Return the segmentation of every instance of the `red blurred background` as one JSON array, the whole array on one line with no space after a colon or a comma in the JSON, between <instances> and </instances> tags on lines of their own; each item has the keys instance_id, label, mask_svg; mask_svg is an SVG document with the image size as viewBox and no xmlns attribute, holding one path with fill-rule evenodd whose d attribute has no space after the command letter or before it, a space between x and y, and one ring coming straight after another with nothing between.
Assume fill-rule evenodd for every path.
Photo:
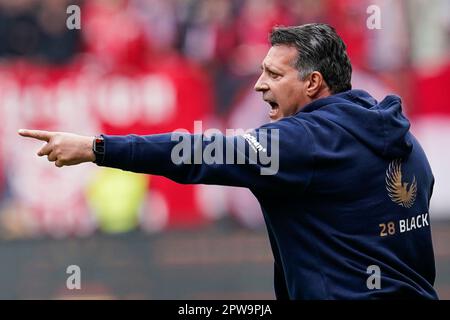
<instances>
[{"instance_id":1,"label":"red blurred background","mask_svg":"<svg viewBox=\"0 0 450 320\"><path fill-rule=\"evenodd\" d=\"M448 94L450 79L449 41L450 29L450 2L446 0L242 0L97 0L83 1L53 0L0 0L0 191L0 238L7 240L21 239L86 237L99 233L116 234L139 230L152 234L167 230L189 229L194 230L222 221L252 230L263 230L263 222L258 203L248 191L236 188L179 185L164 178L130 174L86 165L58 170L35 155L40 143L16 137L18 128L26 128L76 132L82 134L151 134L183 128L194 131L194 121L202 120L202 128L251 128L267 122L267 109L253 89L261 62L268 48L268 34L273 26L323 22L333 25L346 43L353 67L353 87L367 90L378 99L392 93L402 96L405 111L412 121L412 130L417 135L429 157L436 178L431 217L439 222L450 218L450 112ZM67 7L74 4L81 7L81 30L70 30L66 27ZM381 30L367 28L368 6L374 4L381 9Z\"/></svg>"}]
</instances>

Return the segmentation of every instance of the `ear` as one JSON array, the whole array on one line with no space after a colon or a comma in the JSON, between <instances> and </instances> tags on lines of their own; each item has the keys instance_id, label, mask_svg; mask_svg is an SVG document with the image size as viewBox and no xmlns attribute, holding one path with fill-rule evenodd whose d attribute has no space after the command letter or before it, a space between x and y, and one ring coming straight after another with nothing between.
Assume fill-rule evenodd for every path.
<instances>
[{"instance_id":1,"label":"ear","mask_svg":"<svg viewBox=\"0 0 450 320\"><path fill-rule=\"evenodd\" d=\"M309 79L307 80L306 87L306 93L309 98L313 98L322 90L323 86L326 86L325 82L321 73L317 71L313 71L308 77Z\"/></svg>"}]
</instances>

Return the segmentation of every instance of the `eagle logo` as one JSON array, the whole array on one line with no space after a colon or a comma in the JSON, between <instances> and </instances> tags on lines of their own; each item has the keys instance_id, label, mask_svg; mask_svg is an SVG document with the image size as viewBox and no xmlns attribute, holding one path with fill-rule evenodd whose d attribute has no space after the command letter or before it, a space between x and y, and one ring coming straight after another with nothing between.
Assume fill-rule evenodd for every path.
<instances>
[{"instance_id":1,"label":"eagle logo","mask_svg":"<svg viewBox=\"0 0 450 320\"><path fill-rule=\"evenodd\" d=\"M417 184L415 175L411 184L407 182L402 182L401 159L396 159L390 163L388 168L386 172L386 188L389 196L392 201L397 204L406 208L410 208L414 203L416 198L417 190Z\"/></svg>"}]
</instances>

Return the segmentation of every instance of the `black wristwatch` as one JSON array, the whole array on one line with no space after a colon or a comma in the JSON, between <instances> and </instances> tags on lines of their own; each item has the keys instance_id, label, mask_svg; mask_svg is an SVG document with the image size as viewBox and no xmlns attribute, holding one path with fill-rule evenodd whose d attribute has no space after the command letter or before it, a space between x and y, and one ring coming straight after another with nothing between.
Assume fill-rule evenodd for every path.
<instances>
[{"instance_id":1,"label":"black wristwatch","mask_svg":"<svg viewBox=\"0 0 450 320\"><path fill-rule=\"evenodd\" d=\"M104 140L103 136L99 135L101 136L96 136L93 141L93 144L92 149L95 156L95 160L94 163L98 163L103 161L105 152Z\"/></svg>"}]
</instances>

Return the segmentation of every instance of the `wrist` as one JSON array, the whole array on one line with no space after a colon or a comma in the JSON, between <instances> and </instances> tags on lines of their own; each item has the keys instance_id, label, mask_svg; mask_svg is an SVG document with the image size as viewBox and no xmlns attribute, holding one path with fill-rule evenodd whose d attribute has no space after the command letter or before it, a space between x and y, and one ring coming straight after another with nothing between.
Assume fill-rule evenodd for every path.
<instances>
[{"instance_id":1,"label":"wrist","mask_svg":"<svg viewBox=\"0 0 450 320\"><path fill-rule=\"evenodd\" d=\"M86 158L88 162L95 162L95 155L92 147L93 145L93 141L95 138L93 135L92 137L88 137L87 142L87 153Z\"/></svg>"}]
</instances>

